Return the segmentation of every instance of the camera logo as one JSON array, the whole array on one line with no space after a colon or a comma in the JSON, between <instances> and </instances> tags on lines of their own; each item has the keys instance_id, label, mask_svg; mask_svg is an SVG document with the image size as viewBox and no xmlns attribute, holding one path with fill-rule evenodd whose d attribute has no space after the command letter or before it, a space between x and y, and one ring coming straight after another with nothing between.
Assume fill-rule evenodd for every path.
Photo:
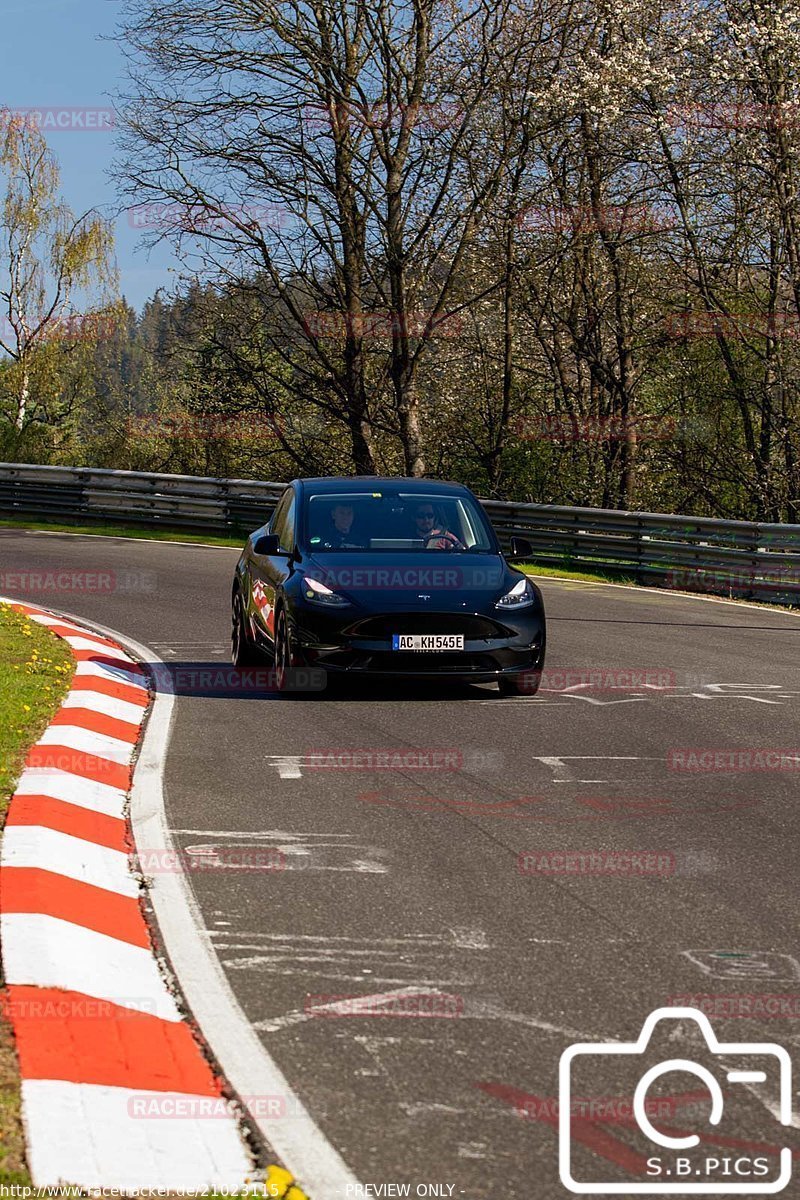
<instances>
[{"instance_id":1,"label":"camera logo","mask_svg":"<svg viewBox=\"0 0 800 1200\"><path fill-rule=\"evenodd\" d=\"M789 1183L792 1170L792 1149L784 1147L774 1156L725 1151L710 1152L699 1136L681 1131L656 1129L648 1114L648 1091L671 1073L694 1076L708 1089L710 1108L707 1119L711 1126L720 1126L728 1108L728 1097L749 1101L759 1085L771 1085L770 1097L779 1094L778 1121L783 1126L791 1125L791 1059L785 1048L773 1043L719 1043L708 1018L695 1008L659 1008L646 1019L638 1041L630 1043L581 1043L570 1046L562 1055L559 1068L559 1168L561 1181L569 1191L579 1194L662 1194L751 1195L780 1193ZM641 1160L642 1181L620 1180L615 1182L575 1178L587 1161L576 1154L572 1134L572 1096L587 1093L576 1089L587 1081L607 1085L610 1077L631 1088L635 1124L651 1145ZM679 1021L695 1023L715 1071L697 1061L670 1057L649 1067L647 1056L656 1027L662 1022ZM668 1033L669 1025L662 1025L658 1033ZM726 1145L727 1139L721 1137L718 1144Z\"/></svg>"}]
</instances>

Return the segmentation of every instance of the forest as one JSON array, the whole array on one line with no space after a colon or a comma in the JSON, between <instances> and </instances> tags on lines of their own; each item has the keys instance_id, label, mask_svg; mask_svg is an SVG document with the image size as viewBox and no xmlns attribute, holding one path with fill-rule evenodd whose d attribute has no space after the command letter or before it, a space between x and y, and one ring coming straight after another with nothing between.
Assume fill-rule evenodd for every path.
<instances>
[{"instance_id":1,"label":"forest","mask_svg":"<svg viewBox=\"0 0 800 1200\"><path fill-rule=\"evenodd\" d=\"M130 77L118 100L119 150L115 171L121 213L141 227L143 242L168 239L183 265L172 292L158 291L138 313L117 293L113 269L113 222L69 214L58 193L57 165L39 132L9 117L0 134L0 459L274 480L328 473L424 475L461 480L483 497L784 522L800 521L800 7L785 0L618 0L376 0L280 0L127 0L120 35L129 53Z\"/></svg>"}]
</instances>

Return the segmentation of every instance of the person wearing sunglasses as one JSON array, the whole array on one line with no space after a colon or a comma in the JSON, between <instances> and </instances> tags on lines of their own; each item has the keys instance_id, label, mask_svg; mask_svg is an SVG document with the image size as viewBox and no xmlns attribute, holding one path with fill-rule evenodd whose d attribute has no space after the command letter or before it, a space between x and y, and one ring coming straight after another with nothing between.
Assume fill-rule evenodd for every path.
<instances>
[{"instance_id":1,"label":"person wearing sunglasses","mask_svg":"<svg viewBox=\"0 0 800 1200\"><path fill-rule=\"evenodd\" d=\"M435 549L444 550L465 548L462 542L446 528L446 520L441 511L437 511L431 502L421 501L416 505L414 512L415 538L423 540L426 549Z\"/></svg>"}]
</instances>

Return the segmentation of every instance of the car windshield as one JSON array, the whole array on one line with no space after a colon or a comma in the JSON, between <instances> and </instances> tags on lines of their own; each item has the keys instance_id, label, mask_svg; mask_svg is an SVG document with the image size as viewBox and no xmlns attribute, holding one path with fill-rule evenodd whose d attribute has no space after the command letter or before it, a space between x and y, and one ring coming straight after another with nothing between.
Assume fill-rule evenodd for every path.
<instances>
[{"instance_id":1,"label":"car windshield","mask_svg":"<svg viewBox=\"0 0 800 1200\"><path fill-rule=\"evenodd\" d=\"M496 552L496 546L490 527L481 507L469 494L429 492L377 491L370 493L344 490L336 493L327 492L308 495L305 516L305 543L313 550L352 550L372 552L446 550L452 552Z\"/></svg>"}]
</instances>

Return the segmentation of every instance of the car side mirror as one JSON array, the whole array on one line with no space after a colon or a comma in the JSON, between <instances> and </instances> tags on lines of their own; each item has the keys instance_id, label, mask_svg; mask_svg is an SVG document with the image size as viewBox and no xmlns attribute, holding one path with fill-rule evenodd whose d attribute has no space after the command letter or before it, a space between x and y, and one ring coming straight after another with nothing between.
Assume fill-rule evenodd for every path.
<instances>
[{"instance_id":1,"label":"car side mirror","mask_svg":"<svg viewBox=\"0 0 800 1200\"><path fill-rule=\"evenodd\" d=\"M270 533L262 535L255 540L253 548L254 553L259 556L274 556L280 553L280 544L278 536Z\"/></svg>"},{"instance_id":2,"label":"car side mirror","mask_svg":"<svg viewBox=\"0 0 800 1200\"><path fill-rule=\"evenodd\" d=\"M516 559L523 559L531 557L534 553L532 545L528 539L517 536L512 536L510 544L511 548L509 558Z\"/></svg>"}]
</instances>

